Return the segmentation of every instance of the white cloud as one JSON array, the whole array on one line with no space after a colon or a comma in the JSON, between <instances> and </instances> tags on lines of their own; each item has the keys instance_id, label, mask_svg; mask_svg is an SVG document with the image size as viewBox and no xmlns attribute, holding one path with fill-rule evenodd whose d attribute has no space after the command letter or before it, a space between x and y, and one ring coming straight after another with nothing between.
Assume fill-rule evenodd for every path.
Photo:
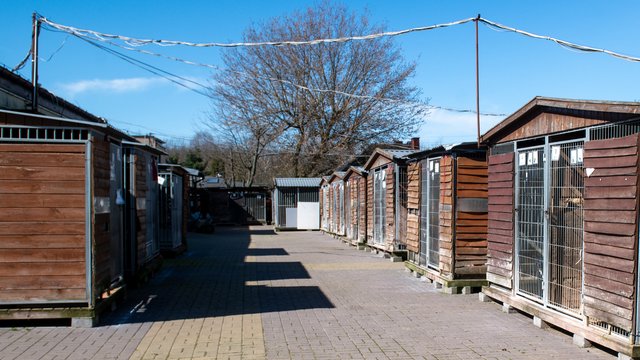
<instances>
[{"instance_id":1,"label":"white cloud","mask_svg":"<svg viewBox=\"0 0 640 360\"><path fill-rule=\"evenodd\" d=\"M477 141L477 125L476 114L472 113L460 113L437 109L432 109L426 117L419 131L422 145L428 147L444 144L449 144L468 141ZM502 120L504 117L488 116L481 116L481 135Z\"/></svg>"},{"instance_id":2,"label":"white cloud","mask_svg":"<svg viewBox=\"0 0 640 360\"><path fill-rule=\"evenodd\" d=\"M83 93L95 91L105 91L121 93L146 90L152 86L168 82L165 79L152 77L148 78L140 77L135 78L109 79L102 79L82 80L60 85L61 89L70 97Z\"/></svg>"}]
</instances>

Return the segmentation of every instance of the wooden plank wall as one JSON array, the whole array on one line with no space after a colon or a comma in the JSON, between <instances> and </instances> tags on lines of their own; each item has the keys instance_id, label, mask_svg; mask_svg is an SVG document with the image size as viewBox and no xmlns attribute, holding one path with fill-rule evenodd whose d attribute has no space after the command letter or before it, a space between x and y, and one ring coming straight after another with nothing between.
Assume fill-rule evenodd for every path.
<instances>
[{"instance_id":1,"label":"wooden plank wall","mask_svg":"<svg viewBox=\"0 0 640 360\"><path fill-rule=\"evenodd\" d=\"M333 228L334 230L335 226L333 219L333 205L334 201L333 198L335 190L332 183L329 183L329 208L328 229L330 233L333 233Z\"/></svg>"},{"instance_id":2,"label":"wooden plank wall","mask_svg":"<svg viewBox=\"0 0 640 360\"><path fill-rule=\"evenodd\" d=\"M144 154L140 150L136 150L134 159L135 163L135 175L136 221L135 225L137 245L137 267L138 269L144 265L145 260L149 254L147 254L146 242L147 226L147 212L146 208L139 208L138 204L142 199L146 199L148 187L147 178L146 160Z\"/></svg>"},{"instance_id":3,"label":"wooden plank wall","mask_svg":"<svg viewBox=\"0 0 640 360\"><path fill-rule=\"evenodd\" d=\"M440 196L439 200L440 204L439 233L440 234L439 241L440 248L439 255L439 268L443 276L452 277L453 261L453 242L452 219L453 197L453 162L450 155L445 155L440 160Z\"/></svg>"},{"instance_id":4,"label":"wooden plank wall","mask_svg":"<svg viewBox=\"0 0 640 360\"><path fill-rule=\"evenodd\" d=\"M455 271L456 275L478 277L484 277L486 272L487 250L487 212L465 212L457 208L455 228L456 228L456 240ZM458 155L456 162L457 166L456 185L456 195L458 199L479 199L486 200L488 196L488 172L486 159L475 159Z\"/></svg>"},{"instance_id":5,"label":"wooden plank wall","mask_svg":"<svg viewBox=\"0 0 640 360\"><path fill-rule=\"evenodd\" d=\"M350 205L348 214L346 214L347 218L346 220L352 229L352 233L349 240L353 240L358 238L358 234L353 233L353 229L357 226L357 211L358 187L360 179L360 176L354 173L349 178L347 182L349 186L349 198L345 200L348 201ZM346 189L347 187L345 183L345 197L346 195Z\"/></svg>"},{"instance_id":6,"label":"wooden plank wall","mask_svg":"<svg viewBox=\"0 0 640 360\"><path fill-rule=\"evenodd\" d=\"M367 183L366 189L367 195L367 219L366 234L366 238L368 243L373 243L373 227L374 229L373 222L374 222L373 215L374 200L373 197L373 180L374 176L373 172L370 172L367 177L366 183Z\"/></svg>"},{"instance_id":7,"label":"wooden plank wall","mask_svg":"<svg viewBox=\"0 0 640 360\"><path fill-rule=\"evenodd\" d=\"M395 239L395 170L396 164L390 163L387 167L386 172L386 176L385 213L386 220L385 229L385 247L391 247Z\"/></svg>"},{"instance_id":8,"label":"wooden plank wall","mask_svg":"<svg viewBox=\"0 0 640 360\"><path fill-rule=\"evenodd\" d=\"M488 183L488 223L487 238L488 242L487 265L487 280L507 288L512 288L513 271L514 221L514 153L489 156Z\"/></svg>"},{"instance_id":9,"label":"wooden plank wall","mask_svg":"<svg viewBox=\"0 0 640 360\"><path fill-rule=\"evenodd\" d=\"M368 210L369 208L367 199L367 190L368 178L365 176L359 178L358 183L358 191L360 195L360 217L358 220L358 240L362 242L366 240L368 226L367 218L368 220Z\"/></svg>"},{"instance_id":10,"label":"wooden plank wall","mask_svg":"<svg viewBox=\"0 0 640 360\"><path fill-rule=\"evenodd\" d=\"M631 331L633 324L637 259L638 197L638 134L626 137L608 140L590 141L585 144L584 167L595 169L589 177L585 176L584 215L584 313L588 316Z\"/></svg>"},{"instance_id":11,"label":"wooden plank wall","mask_svg":"<svg viewBox=\"0 0 640 360\"><path fill-rule=\"evenodd\" d=\"M98 295L110 285L111 279L110 269L111 257L110 232L110 213L105 213L101 214L95 214L93 228L93 255L94 269L93 278L94 294ZM110 198L110 143L99 137L95 137L92 141L92 171L94 197Z\"/></svg>"},{"instance_id":12,"label":"wooden plank wall","mask_svg":"<svg viewBox=\"0 0 640 360\"><path fill-rule=\"evenodd\" d=\"M0 302L26 302L86 300L85 241L85 144L0 144Z\"/></svg>"},{"instance_id":13,"label":"wooden plank wall","mask_svg":"<svg viewBox=\"0 0 640 360\"><path fill-rule=\"evenodd\" d=\"M420 183L421 179L420 174L420 162L415 162L407 165L407 172L408 182L407 187L408 205L407 228L406 242L407 250L417 253L419 252L420 215Z\"/></svg>"}]
</instances>

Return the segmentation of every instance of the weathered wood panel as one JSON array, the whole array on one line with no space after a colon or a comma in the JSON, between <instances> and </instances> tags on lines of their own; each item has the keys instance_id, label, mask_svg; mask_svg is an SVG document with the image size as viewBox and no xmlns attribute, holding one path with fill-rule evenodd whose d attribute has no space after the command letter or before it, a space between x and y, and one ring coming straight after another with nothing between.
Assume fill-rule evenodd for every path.
<instances>
[{"instance_id":1,"label":"weathered wood panel","mask_svg":"<svg viewBox=\"0 0 640 360\"><path fill-rule=\"evenodd\" d=\"M584 162L585 168L595 168L590 177L585 177L584 216L584 274L584 314L598 320L606 322L630 331L633 325L633 305L635 293L637 250L637 234L638 200L637 196L638 176L638 134L622 138L606 140L590 141L585 144Z\"/></svg>"},{"instance_id":2,"label":"weathered wood panel","mask_svg":"<svg viewBox=\"0 0 640 360\"><path fill-rule=\"evenodd\" d=\"M513 231L514 211L513 207L514 171L514 153L489 156L488 179L488 193L489 197L487 239L488 243L487 256L487 274L487 278L505 287L511 287L513 276L513 242L514 235Z\"/></svg>"},{"instance_id":3,"label":"weathered wood panel","mask_svg":"<svg viewBox=\"0 0 640 360\"><path fill-rule=\"evenodd\" d=\"M408 189L408 206L409 212L407 220L407 237L406 242L407 250L417 253L419 252L420 222L419 213L420 215L420 183L421 179L420 172L421 170L419 161L408 165L407 171L408 183L407 187Z\"/></svg>"},{"instance_id":4,"label":"weathered wood panel","mask_svg":"<svg viewBox=\"0 0 640 360\"><path fill-rule=\"evenodd\" d=\"M529 138L559 132L586 127L603 123L605 122L600 119L592 119L580 116L565 114L556 114L548 112L540 112L527 122L516 128L500 140L500 142L506 142L515 140Z\"/></svg>"},{"instance_id":5,"label":"weathered wood panel","mask_svg":"<svg viewBox=\"0 0 640 360\"><path fill-rule=\"evenodd\" d=\"M455 270L456 276L484 277L486 272L487 254L487 237L488 215L486 208L482 211L468 212L457 208L455 228L456 238ZM459 155L456 160L457 172L455 188L458 201L462 199L487 200L488 196L488 166L485 158L472 158Z\"/></svg>"},{"instance_id":6,"label":"weathered wood panel","mask_svg":"<svg viewBox=\"0 0 640 360\"><path fill-rule=\"evenodd\" d=\"M453 217L453 158L449 155L444 155L440 160L440 196L439 200L440 204L439 235L440 254L439 259L439 269L444 276L454 277L453 250L453 230L451 221Z\"/></svg>"},{"instance_id":7,"label":"weathered wood panel","mask_svg":"<svg viewBox=\"0 0 640 360\"><path fill-rule=\"evenodd\" d=\"M395 171L397 171L397 164L388 164L386 172L386 185L385 202L386 206L385 213L386 218L385 231L386 246L390 248L394 242L396 236L395 202Z\"/></svg>"},{"instance_id":8,"label":"weathered wood panel","mask_svg":"<svg viewBox=\"0 0 640 360\"><path fill-rule=\"evenodd\" d=\"M85 146L81 144L74 145L52 144L0 144L0 302L62 301L81 300L86 299L85 256Z\"/></svg>"},{"instance_id":9,"label":"weathered wood panel","mask_svg":"<svg viewBox=\"0 0 640 360\"><path fill-rule=\"evenodd\" d=\"M110 256L111 251L110 236L110 214L94 214L93 218L94 240L93 248L94 268L93 279L94 293L98 294L102 292L103 288L111 283ZM110 197L110 143L100 138L94 138L92 145L92 168L94 197Z\"/></svg>"}]
</instances>

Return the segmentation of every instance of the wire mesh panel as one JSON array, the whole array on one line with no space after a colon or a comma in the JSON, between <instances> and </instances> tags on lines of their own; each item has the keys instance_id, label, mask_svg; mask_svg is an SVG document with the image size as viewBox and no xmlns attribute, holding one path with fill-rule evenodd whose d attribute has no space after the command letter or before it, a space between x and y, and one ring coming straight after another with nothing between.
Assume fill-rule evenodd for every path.
<instances>
[{"instance_id":1,"label":"wire mesh panel","mask_svg":"<svg viewBox=\"0 0 640 360\"><path fill-rule=\"evenodd\" d=\"M398 217L397 225L398 231L398 239L406 239L407 233L408 204L408 174L406 166L398 167L398 185L397 183L398 191L397 205Z\"/></svg>"},{"instance_id":2,"label":"wire mesh panel","mask_svg":"<svg viewBox=\"0 0 640 360\"><path fill-rule=\"evenodd\" d=\"M313 202L318 203L319 201L319 188L317 187L299 187L301 188L297 188L298 196L298 200L296 201L302 202ZM296 192L296 188L292 188L295 190ZM297 207L297 202L295 203Z\"/></svg>"},{"instance_id":3,"label":"wire mesh panel","mask_svg":"<svg viewBox=\"0 0 640 360\"><path fill-rule=\"evenodd\" d=\"M286 208L296 208L297 204L297 188L280 188L278 192L278 197L277 201L278 205L278 219L277 223L281 226L286 226L287 222L286 212L287 212Z\"/></svg>"},{"instance_id":4,"label":"wire mesh panel","mask_svg":"<svg viewBox=\"0 0 640 360\"><path fill-rule=\"evenodd\" d=\"M339 213L338 232L341 236L345 234L345 205L346 203L344 195L345 191L343 182L340 182L338 186L339 202L338 201Z\"/></svg>"},{"instance_id":5,"label":"wire mesh panel","mask_svg":"<svg viewBox=\"0 0 640 360\"><path fill-rule=\"evenodd\" d=\"M123 219L123 206L124 202L123 183L123 161L122 148L114 144L110 144L110 221L110 260L111 280L114 281L122 276L124 268Z\"/></svg>"},{"instance_id":6,"label":"wire mesh panel","mask_svg":"<svg viewBox=\"0 0 640 360\"><path fill-rule=\"evenodd\" d=\"M254 220L260 222L266 222L266 195L258 193L247 193L244 195L245 203L244 207L247 214Z\"/></svg>"},{"instance_id":7,"label":"wire mesh panel","mask_svg":"<svg viewBox=\"0 0 640 360\"><path fill-rule=\"evenodd\" d=\"M322 217L323 221L322 225L324 230L329 230L329 205L330 207L329 200L329 186L327 185L323 185L322 189L323 203L323 212Z\"/></svg>"},{"instance_id":8,"label":"wire mesh panel","mask_svg":"<svg viewBox=\"0 0 640 360\"><path fill-rule=\"evenodd\" d=\"M340 217L340 194L338 191L338 183L334 183L330 186L333 188L333 200L331 203L332 207L331 208L331 230L334 234L338 232L339 221Z\"/></svg>"},{"instance_id":9,"label":"wire mesh panel","mask_svg":"<svg viewBox=\"0 0 640 360\"><path fill-rule=\"evenodd\" d=\"M427 262L428 242L428 218L429 220L428 181L429 177L428 160L423 160L421 163L421 175L420 190L421 194L420 201L420 233L419 256L419 265L426 266Z\"/></svg>"},{"instance_id":10,"label":"wire mesh panel","mask_svg":"<svg viewBox=\"0 0 640 360\"><path fill-rule=\"evenodd\" d=\"M439 159L429 160L428 193L428 209L429 215L428 222L428 265L434 267L438 267L439 263L439 226L440 186L440 178Z\"/></svg>"},{"instance_id":11,"label":"wire mesh panel","mask_svg":"<svg viewBox=\"0 0 640 360\"><path fill-rule=\"evenodd\" d=\"M386 186L386 168L378 168L374 170L373 187L373 192L374 220L373 239L375 244L383 244L385 236L386 208L385 204Z\"/></svg>"},{"instance_id":12,"label":"wire mesh panel","mask_svg":"<svg viewBox=\"0 0 640 360\"><path fill-rule=\"evenodd\" d=\"M549 206L549 274L548 278L549 288L549 303L569 311L579 313L581 308L582 281L583 227L583 195L584 191L583 170L583 141L551 146Z\"/></svg>"},{"instance_id":13,"label":"wire mesh panel","mask_svg":"<svg viewBox=\"0 0 640 360\"><path fill-rule=\"evenodd\" d=\"M544 148L540 147L518 152L517 163L517 170L518 178L516 194L517 198L517 213L516 218L517 242L516 246L517 256L517 272L518 288L520 292L539 299L543 299L544 259L544 213L545 209L544 154Z\"/></svg>"},{"instance_id":14,"label":"wire mesh panel","mask_svg":"<svg viewBox=\"0 0 640 360\"><path fill-rule=\"evenodd\" d=\"M346 182L344 186L344 196L345 202L344 200L345 212L345 227L346 235L349 239L353 238L352 229L352 208L351 189L350 182Z\"/></svg>"}]
</instances>

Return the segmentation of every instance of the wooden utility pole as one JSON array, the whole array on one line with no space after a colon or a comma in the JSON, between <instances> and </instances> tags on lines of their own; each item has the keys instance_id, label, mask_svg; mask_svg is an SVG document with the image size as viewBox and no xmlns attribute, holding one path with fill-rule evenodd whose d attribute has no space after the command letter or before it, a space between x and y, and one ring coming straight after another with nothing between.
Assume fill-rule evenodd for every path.
<instances>
[{"instance_id":1,"label":"wooden utility pole","mask_svg":"<svg viewBox=\"0 0 640 360\"><path fill-rule=\"evenodd\" d=\"M480 15L479 13L475 21L475 28L476 50L476 103L477 125L477 135L478 147L480 147L480 101L479 78L479 41L478 24L480 20Z\"/></svg>"},{"instance_id":2,"label":"wooden utility pole","mask_svg":"<svg viewBox=\"0 0 640 360\"><path fill-rule=\"evenodd\" d=\"M38 112L38 40L40 28L41 24L37 14L34 12L32 16L32 47L31 51L32 65L32 75L31 77L33 90L32 97L32 108L34 112Z\"/></svg>"}]
</instances>

